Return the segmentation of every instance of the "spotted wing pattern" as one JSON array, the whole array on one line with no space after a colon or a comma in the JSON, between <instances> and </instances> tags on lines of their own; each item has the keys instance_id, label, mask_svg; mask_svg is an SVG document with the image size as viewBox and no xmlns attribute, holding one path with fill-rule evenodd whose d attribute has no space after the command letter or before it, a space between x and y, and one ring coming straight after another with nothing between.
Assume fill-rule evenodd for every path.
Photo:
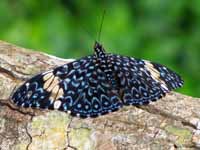
<instances>
[{"instance_id":1,"label":"spotted wing pattern","mask_svg":"<svg viewBox=\"0 0 200 150\"><path fill-rule=\"evenodd\" d=\"M37 75L26 82L12 95L12 100L17 106L49 109L56 109L67 112L75 116L86 117L96 117L117 110L124 105L140 105L147 104L160 98L172 90L182 86L183 82L179 75L178 75L169 69L159 64L144 60L112 54L107 54L102 46L96 41L94 48L95 54L90 56L85 57L43 73Z\"/></svg>"},{"instance_id":2,"label":"spotted wing pattern","mask_svg":"<svg viewBox=\"0 0 200 150\"><path fill-rule=\"evenodd\" d=\"M123 104L128 105L140 105L147 104L152 101L154 101L164 96L164 95L172 90L182 86L183 82L179 76L175 73L169 69L161 65L144 60L132 58L130 57L126 57L118 55L108 54L110 55L108 55L112 65L114 66L114 70L120 82L119 85L121 93L121 98L123 102Z\"/></svg>"},{"instance_id":3,"label":"spotted wing pattern","mask_svg":"<svg viewBox=\"0 0 200 150\"><path fill-rule=\"evenodd\" d=\"M14 94L12 98L13 102L19 106L28 107L33 107L51 109L56 109L68 112L74 115L82 117L94 117L114 111L122 107L122 103L120 100L119 96L110 80L106 74L106 68L102 67L102 64L97 62L99 60L93 56L89 56L73 62L72 62L56 68L47 72L37 75L22 85Z\"/></svg>"}]
</instances>

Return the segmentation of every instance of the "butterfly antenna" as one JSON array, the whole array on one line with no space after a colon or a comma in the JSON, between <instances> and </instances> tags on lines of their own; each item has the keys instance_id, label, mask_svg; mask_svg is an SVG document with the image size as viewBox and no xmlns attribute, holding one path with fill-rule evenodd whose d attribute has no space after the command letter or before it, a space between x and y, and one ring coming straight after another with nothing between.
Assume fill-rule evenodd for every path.
<instances>
[{"instance_id":1,"label":"butterfly antenna","mask_svg":"<svg viewBox=\"0 0 200 150\"><path fill-rule=\"evenodd\" d=\"M103 14L101 20L101 25L100 23L99 31L97 37L97 39L100 43L100 38L103 24L104 19L106 11L104 9Z\"/></svg>"}]
</instances>

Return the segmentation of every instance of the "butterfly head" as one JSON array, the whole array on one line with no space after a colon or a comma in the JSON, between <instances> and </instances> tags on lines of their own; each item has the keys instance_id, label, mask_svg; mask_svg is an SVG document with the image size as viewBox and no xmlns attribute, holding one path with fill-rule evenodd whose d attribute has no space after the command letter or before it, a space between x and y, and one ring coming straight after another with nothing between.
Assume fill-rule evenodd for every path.
<instances>
[{"instance_id":1,"label":"butterfly head","mask_svg":"<svg viewBox=\"0 0 200 150\"><path fill-rule=\"evenodd\" d=\"M106 53L105 55L105 50L101 44L96 41L94 45L94 52L97 57L105 57Z\"/></svg>"}]
</instances>

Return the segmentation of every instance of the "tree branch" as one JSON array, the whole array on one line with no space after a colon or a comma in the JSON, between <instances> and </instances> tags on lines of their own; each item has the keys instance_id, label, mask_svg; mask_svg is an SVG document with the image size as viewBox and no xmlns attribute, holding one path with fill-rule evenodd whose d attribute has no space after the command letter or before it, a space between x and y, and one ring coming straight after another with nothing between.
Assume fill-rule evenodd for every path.
<instances>
[{"instance_id":1,"label":"tree branch","mask_svg":"<svg viewBox=\"0 0 200 150\"><path fill-rule=\"evenodd\" d=\"M38 73L49 69L72 61L72 59L62 59L42 53L36 52L15 46L6 42L0 41L0 150L19 149L45 149L57 149L100 150L107 149L111 150L140 149L174 149L183 148L191 149L200 148L200 99L187 96L173 92L162 99L147 106L136 107L132 106L126 107L116 112L93 119L85 119L73 118L62 112L56 111L38 110L18 108L10 102L10 96L16 86L17 87L25 80Z\"/></svg>"}]
</instances>

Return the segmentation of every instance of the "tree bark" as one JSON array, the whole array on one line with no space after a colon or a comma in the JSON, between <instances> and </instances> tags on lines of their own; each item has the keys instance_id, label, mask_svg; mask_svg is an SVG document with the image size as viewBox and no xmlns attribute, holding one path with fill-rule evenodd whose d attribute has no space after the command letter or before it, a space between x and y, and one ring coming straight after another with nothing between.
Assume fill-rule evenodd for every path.
<instances>
[{"instance_id":1,"label":"tree bark","mask_svg":"<svg viewBox=\"0 0 200 150\"><path fill-rule=\"evenodd\" d=\"M14 105L10 100L10 96L16 87L23 83L27 79L40 72L45 71L53 67L70 62L73 59L62 59L42 53L15 46L6 42L0 41L0 150L23 150L27 149L32 150L58 150L67 149L90 150L139 150L143 149L152 150L168 149L172 150L177 149L200 149L200 99L191 97L173 92L161 99L146 106L136 107L132 106L124 107L119 111L95 118L82 119L70 116L66 113L57 111L40 110L19 108Z\"/></svg>"}]
</instances>

